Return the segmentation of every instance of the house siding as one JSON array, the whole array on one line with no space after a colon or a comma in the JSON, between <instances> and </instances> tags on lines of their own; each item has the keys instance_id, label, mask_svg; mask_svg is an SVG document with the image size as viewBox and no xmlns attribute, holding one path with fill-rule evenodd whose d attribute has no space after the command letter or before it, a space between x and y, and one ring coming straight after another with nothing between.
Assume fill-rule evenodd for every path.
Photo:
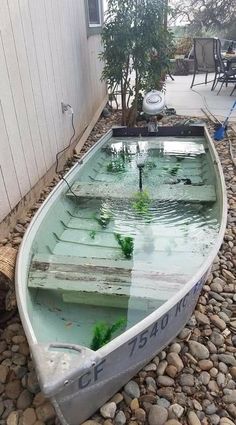
<instances>
[{"instance_id":1,"label":"house siding","mask_svg":"<svg viewBox=\"0 0 236 425\"><path fill-rule=\"evenodd\" d=\"M69 103L73 107L76 136L79 136L88 125L97 109L104 99L106 92L105 86L100 80L102 69L102 64L97 55L101 49L101 40L99 34L87 38L87 26L84 0L1 0L0 5L0 206L0 222L34 186L45 174L55 162L57 152L66 147L72 134L71 117L61 112L61 102Z\"/></svg>"}]
</instances>

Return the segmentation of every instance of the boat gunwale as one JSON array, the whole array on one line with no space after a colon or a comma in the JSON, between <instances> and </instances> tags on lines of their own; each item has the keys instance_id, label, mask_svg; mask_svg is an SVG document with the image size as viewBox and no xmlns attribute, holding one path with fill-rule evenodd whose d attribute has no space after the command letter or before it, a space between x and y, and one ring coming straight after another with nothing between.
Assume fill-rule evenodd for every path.
<instances>
[{"instance_id":1,"label":"boat gunwale","mask_svg":"<svg viewBox=\"0 0 236 425\"><path fill-rule=\"evenodd\" d=\"M202 126L204 129L204 134L199 134L206 138L208 144L212 162L214 165L218 186L218 193L221 210L221 219L219 232L215 240L214 245L203 263L199 269L185 285L159 308L126 331L95 352L102 358L109 355L113 351L125 344L141 332L158 320L182 300L185 296L204 275L210 268L219 250L225 232L227 217L227 198L223 170L216 150L207 128ZM62 179L55 187L43 203L35 215L27 229L18 253L17 259L15 276L16 280L16 290L18 307L22 323L30 346L37 344L37 339L30 321L26 299L28 270L31 245L38 230L39 226L56 199L64 193L69 188ZM113 129L111 129L94 145L88 151L79 162L74 165L64 177L70 185L79 170L100 147L113 136ZM73 370L73 377L78 377L80 372L80 368ZM50 390L54 387L53 391L48 391L50 394L55 393L55 386L50 381ZM192 137L189 133L184 135L180 134L181 137L187 136ZM153 136L158 136L154 132ZM59 384L57 380L57 389Z\"/></svg>"}]
</instances>

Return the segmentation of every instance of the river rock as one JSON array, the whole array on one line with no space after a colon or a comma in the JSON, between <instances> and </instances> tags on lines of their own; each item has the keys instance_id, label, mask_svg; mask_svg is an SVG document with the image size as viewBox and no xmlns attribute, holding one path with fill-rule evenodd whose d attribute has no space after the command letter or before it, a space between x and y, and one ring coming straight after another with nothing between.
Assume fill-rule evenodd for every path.
<instances>
[{"instance_id":1,"label":"river rock","mask_svg":"<svg viewBox=\"0 0 236 425\"><path fill-rule=\"evenodd\" d=\"M168 411L164 407L157 405L152 405L152 406L149 412L148 419L149 425L164 425L167 420L168 416Z\"/></svg>"},{"instance_id":2,"label":"river rock","mask_svg":"<svg viewBox=\"0 0 236 425\"><path fill-rule=\"evenodd\" d=\"M35 372L33 371L31 372L29 372L27 376L27 388L31 393L35 394L39 392L40 390L40 389L37 377Z\"/></svg>"},{"instance_id":3,"label":"river rock","mask_svg":"<svg viewBox=\"0 0 236 425\"><path fill-rule=\"evenodd\" d=\"M178 404L176 403L172 405L171 405L168 410L169 410L169 417L173 419L179 418L178 419L182 416L184 412L184 408Z\"/></svg>"},{"instance_id":4,"label":"river rock","mask_svg":"<svg viewBox=\"0 0 236 425\"><path fill-rule=\"evenodd\" d=\"M206 360L200 360L198 363L199 366L202 371L209 371L213 366L213 362L210 360L204 359Z\"/></svg>"},{"instance_id":5,"label":"river rock","mask_svg":"<svg viewBox=\"0 0 236 425\"><path fill-rule=\"evenodd\" d=\"M120 410L116 415L114 421L115 424L118 425L124 425L126 422L126 417L123 411Z\"/></svg>"},{"instance_id":6,"label":"river rock","mask_svg":"<svg viewBox=\"0 0 236 425\"><path fill-rule=\"evenodd\" d=\"M134 411L140 407L139 404L139 400L136 398L135 398L131 400L130 407L131 410Z\"/></svg>"},{"instance_id":7,"label":"river rock","mask_svg":"<svg viewBox=\"0 0 236 425\"><path fill-rule=\"evenodd\" d=\"M80 425L99 425L99 423L97 421L93 420L88 420L84 422Z\"/></svg>"},{"instance_id":8,"label":"river rock","mask_svg":"<svg viewBox=\"0 0 236 425\"><path fill-rule=\"evenodd\" d=\"M217 409L216 405L213 403L210 404L206 407L205 412L207 415L211 415L215 413L216 413Z\"/></svg>"},{"instance_id":9,"label":"river rock","mask_svg":"<svg viewBox=\"0 0 236 425\"><path fill-rule=\"evenodd\" d=\"M231 368L230 369L230 373L232 377L236 379L236 366L235 366Z\"/></svg>"},{"instance_id":10,"label":"river rock","mask_svg":"<svg viewBox=\"0 0 236 425\"><path fill-rule=\"evenodd\" d=\"M0 364L0 383L5 383L6 381L9 370L9 368L7 366Z\"/></svg>"},{"instance_id":11,"label":"river rock","mask_svg":"<svg viewBox=\"0 0 236 425\"><path fill-rule=\"evenodd\" d=\"M173 352L177 353L178 355L181 351L181 346L180 344L175 342L176 343L171 344L170 349L169 348L170 353Z\"/></svg>"},{"instance_id":12,"label":"river rock","mask_svg":"<svg viewBox=\"0 0 236 425\"><path fill-rule=\"evenodd\" d=\"M21 384L20 380L15 380L11 381L6 384L5 391L7 397L14 400L18 398L22 390Z\"/></svg>"},{"instance_id":13,"label":"river rock","mask_svg":"<svg viewBox=\"0 0 236 425\"><path fill-rule=\"evenodd\" d=\"M178 372L180 372L184 367L184 366L183 362L178 353L174 352L172 352L167 355L167 361L169 365L172 365L176 367Z\"/></svg>"},{"instance_id":14,"label":"river rock","mask_svg":"<svg viewBox=\"0 0 236 425\"><path fill-rule=\"evenodd\" d=\"M138 385L135 381L131 380L125 385L124 390L127 395L132 399L135 398L139 398L140 396L140 390Z\"/></svg>"},{"instance_id":15,"label":"river rock","mask_svg":"<svg viewBox=\"0 0 236 425\"><path fill-rule=\"evenodd\" d=\"M178 421L174 419L172 419L168 420L166 423L165 421L165 425L180 425L182 424Z\"/></svg>"},{"instance_id":16,"label":"river rock","mask_svg":"<svg viewBox=\"0 0 236 425\"><path fill-rule=\"evenodd\" d=\"M215 326L221 330L222 331L226 329L226 323L217 315L212 315L210 318L210 319L214 326Z\"/></svg>"},{"instance_id":17,"label":"river rock","mask_svg":"<svg viewBox=\"0 0 236 425\"><path fill-rule=\"evenodd\" d=\"M222 334L216 331L213 331L210 337L211 342L216 346L222 346L224 342L224 338Z\"/></svg>"},{"instance_id":18,"label":"river rock","mask_svg":"<svg viewBox=\"0 0 236 425\"><path fill-rule=\"evenodd\" d=\"M235 278L234 276L229 270L223 269L222 272L223 276L229 281L231 282L235 282Z\"/></svg>"},{"instance_id":19,"label":"river rock","mask_svg":"<svg viewBox=\"0 0 236 425\"><path fill-rule=\"evenodd\" d=\"M32 402L33 397L32 393L31 393L26 389L24 389L21 393L17 400L17 404L16 405L19 410L24 410L30 406Z\"/></svg>"},{"instance_id":20,"label":"river rock","mask_svg":"<svg viewBox=\"0 0 236 425\"><path fill-rule=\"evenodd\" d=\"M236 403L236 390L232 390L230 394L227 394L222 397L223 402L228 403L226 404L232 403Z\"/></svg>"},{"instance_id":21,"label":"river rock","mask_svg":"<svg viewBox=\"0 0 236 425\"><path fill-rule=\"evenodd\" d=\"M166 368L168 364L166 360L163 360L158 364L156 372L157 376L164 375Z\"/></svg>"},{"instance_id":22,"label":"river rock","mask_svg":"<svg viewBox=\"0 0 236 425\"><path fill-rule=\"evenodd\" d=\"M210 381L211 376L210 375L207 371L202 371L199 377L199 381L204 385L208 385L208 384Z\"/></svg>"},{"instance_id":23,"label":"river rock","mask_svg":"<svg viewBox=\"0 0 236 425\"><path fill-rule=\"evenodd\" d=\"M135 410L134 415L135 413L135 419L136 417L137 421L142 423L146 421L146 413L144 409L140 408L139 408Z\"/></svg>"},{"instance_id":24,"label":"river rock","mask_svg":"<svg viewBox=\"0 0 236 425\"><path fill-rule=\"evenodd\" d=\"M223 291L223 287L221 283L220 284L219 280L215 280L218 278L214 279L212 283L211 284L211 290L217 293L221 293Z\"/></svg>"},{"instance_id":25,"label":"river rock","mask_svg":"<svg viewBox=\"0 0 236 425\"><path fill-rule=\"evenodd\" d=\"M191 354L196 358L200 360L206 359L209 358L209 350L202 344L195 341L190 340L189 342L189 346Z\"/></svg>"},{"instance_id":26,"label":"river rock","mask_svg":"<svg viewBox=\"0 0 236 425\"><path fill-rule=\"evenodd\" d=\"M163 407L167 409L169 408L171 403L167 399L163 398L159 398L157 401L157 403L158 405Z\"/></svg>"},{"instance_id":27,"label":"river rock","mask_svg":"<svg viewBox=\"0 0 236 425\"><path fill-rule=\"evenodd\" d=\"M204 314L197 310L195 312L195 316L198 323L202 325L209 325L210 323L210 321L208 317Z\"/></svg>"},{"instance_id":28,"label":"river rock","mask_svg":"<svg viewBox=\"0 0 236 425\"><path fill-rule=\"evenodd\" d=\"M27 408L23 413L23 425L34 425L37 419L35 411L33 408Z\"/></svg>"},{"instance_id":29,"label":"river rock","mask_svg":"<svg viewBox=\"0 0 236 425\"><path fill-rule=\"evenodd\" d=\"M6 422L7 424L8 425L18 425L18 424L20 413L19 411L12 411L9 415Z\"/></svg>"},{"instance_id":30,"label":"river rock","mask_svg":"<svg viewBox=\"0 0 236 425\"><path fill-rule=\"evenodd\" d=\"M235 424L232 420L227 417L222 417L220 420L220 425L235 425Z\"/></svg>"},{"instance_id":31,"label":"river rock","mask_svg":"<svg viewBox=\"0 0 236 425\"><path fill-rule=\"evenodd\" d=\"M194 411L189 411L187 416L188 420L188 424L191 425L201 425L201 423L199 419L198 418L198 417Z\"/></svg>"},{"instance_id":32,"label":"river rock","mask_svg":"<svg viewBox=\"0 0 236 425\"><path fill-rule=\"evenodd\" d=\"M178 373L178 372L177 368L173 365L169 364L171 365L168 365L165 371L166 374L172 378L175 378Z\"/></svg>"},{"instance_id":33,"label":"river rock","mask_svg":"<svg viewBox=\"0 0 236 425\"><path fill-rule=\"evenodd\" d=\"M195 383L193 375L185 373L184 372L181 376L180 374L179 381L180 384L183 388L183 386L187 386L191 387L195 385Z\"/></svg>"},{"instance_id":34,"label":"river rock","mask_svg":"<svg viewBox=\"0 0 236 425\"><path fill-rule=\"evenodd\" d=\"M163 387L159 389L156 392L159 397L164 398L171 402L173 401L174 397L173 387Z\"/></svg>"},{"instance_id":35,"label":"river rock","mask_svg":"<svg viewBox=\"0 0 236 425\"><path fill-rule=\"evenodd\" d=\"M103 418L109 418L113 419L115 416L116 408L116 404L114 402L110 402L105 404L100 408L100 412Z\"/></svg>"},{"instance_id":36,"label":"river rock","mask_svg":"<svg viewBox=\"0 0 236 425\"><path fill-rule=\"evenodd\" d=\"M55 412L54 408L50 402L48 401L38 407L36 409L37 418L43 422L46 422L54 418L55 416Z\"/></svg>"},{"instance_id":37,"label":"river rock","mask_svg":"<svg viewBox=\"0 0 236 425\"><path fill-rule=\"evenodd\" d=\"M158 376L157 381L157 382L160 386L169 387L174 386L175 382L171 377L164 375L166 376Z\"/></svg>"},{"instance_id":38,"label":"river rock","mask_svg":"<svg viewBox=\"0 0 236 425\"><path fill-rule=\"evenodd\" d=\"M226 354L219 354L218 357L219 360L227 364L228 365L232 366L236 366L236 357L232 355Z\"/></svg>"}]
</instances>

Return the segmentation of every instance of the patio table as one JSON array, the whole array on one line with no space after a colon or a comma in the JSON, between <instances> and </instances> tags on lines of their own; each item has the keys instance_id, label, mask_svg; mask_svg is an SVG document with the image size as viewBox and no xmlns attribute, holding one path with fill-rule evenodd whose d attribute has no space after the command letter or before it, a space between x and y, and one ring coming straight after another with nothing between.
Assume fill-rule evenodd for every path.
<instances>
[{"instance_id":1,"label":"patio table","mask_svg":"<svg viewBox=\"0 0 236 425\"><path fill-rule=\"evenodd\" d=\"M232 53L222 52L221 55L223 60L226 64L226 68L228 72L229 71L233 69L235 69L235 74L236 72L236 53ZM235 84L233 89L229 96L231 96L236 89L236 84Z\"/></svg>"},{"instance_id":2,"label":"patio table","mask_svg":"<svg viewBox=\"0 0 236 425\"><path fill-rule=\"evenodd\" d=\"M236 54L234 54L222 53L222 57L225 62L226 62L227 70L232 69L230 68L234 68L233 64L236 64Z\"/></svg>"}]
</instances>

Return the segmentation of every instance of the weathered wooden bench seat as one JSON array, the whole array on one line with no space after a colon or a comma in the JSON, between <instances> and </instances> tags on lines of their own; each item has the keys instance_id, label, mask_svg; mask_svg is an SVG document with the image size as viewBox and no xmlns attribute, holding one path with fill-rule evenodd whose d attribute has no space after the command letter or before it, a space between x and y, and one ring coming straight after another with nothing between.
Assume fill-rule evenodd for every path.
<instances>
[{"instance_id":1,"label":"weathered wooden bench seat","mask_svg":"<svg viewBox=\"0 0 236 425\"><path fill-rule=\"evenodd\" d=\"M216 194L214 185L195 185L173 184L163 184L157 187L149 187L147 191L150 197L154 201L163 201L168 200L188 202L216 202ZM72 187L72 191L68 191L66 195L74 197L73 192L77 197L86 198L92 198L101 199L105 198L119 200L126 199L131 200L135 198L134 187L125 186L125 181L123 184L115 183L115 184L100 182L87 183L81 182L75 182Z\"/></svg>"},{"instance_id":2,"label":"weathered wooden bench seat","mask_svg":"<svg viewBox=\"0 0 236 425\"><path fill-rule=\"evenodd\" d=\"M132 270L133 264L132 260L119 260L119 261L77 257L52 255L48 256L43 255L39 255L33 260L29 274L28 285L31 288L36 288L46 290L55 290L61 293L64 302L114 307L121 308L127 307L130 297L132 297L133 303L137 309L145 310L149 309L159 301L164 301L181 287L187 280L186 275L178 274L171 274L159 273L154 270L150 270L150 266L140 263L138 270Z\"/></svg>"}]
</instances>

